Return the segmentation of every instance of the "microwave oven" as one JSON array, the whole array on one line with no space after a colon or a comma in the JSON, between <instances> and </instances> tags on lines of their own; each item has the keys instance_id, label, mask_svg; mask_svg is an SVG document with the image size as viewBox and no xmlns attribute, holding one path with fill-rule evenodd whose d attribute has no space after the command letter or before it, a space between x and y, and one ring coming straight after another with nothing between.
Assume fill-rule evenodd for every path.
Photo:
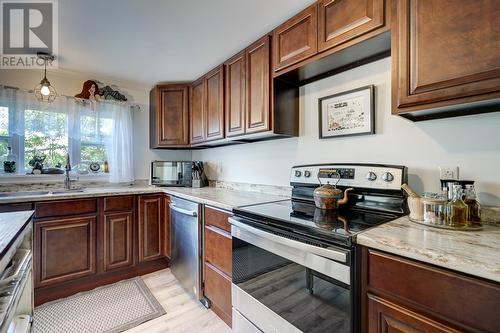
<instances>
[{"instance_id":1,"label":"microwave oven","mask_svg":"<svg viewBox=\"0 0 500 333\"><path fill-rule=\"evenodd\" d=\"M151 164L151 174L150 181L151 185L160 186L168 186L191 187L193 178L192 174L193 170L193 161L153 161Z\"/></svg>"}]
</instances>

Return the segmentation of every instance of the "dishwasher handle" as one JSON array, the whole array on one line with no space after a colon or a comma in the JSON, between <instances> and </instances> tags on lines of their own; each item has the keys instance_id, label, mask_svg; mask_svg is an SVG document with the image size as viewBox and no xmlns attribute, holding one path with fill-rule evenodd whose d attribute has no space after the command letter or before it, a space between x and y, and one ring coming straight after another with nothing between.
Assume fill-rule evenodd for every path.
<instances>
[{"instance_id":1,"label":"dishwasher handle","mask_svg":"<svg viewBox=\"0 0 500 333\"><path fill-rule=\"evenodd\" d=\"M175 211L184 215L186 215L194 217L198 216L198 212L184 209L177 206L171 203L170 202L169 206L171 209Z\"/></svg>"}]
</instances>

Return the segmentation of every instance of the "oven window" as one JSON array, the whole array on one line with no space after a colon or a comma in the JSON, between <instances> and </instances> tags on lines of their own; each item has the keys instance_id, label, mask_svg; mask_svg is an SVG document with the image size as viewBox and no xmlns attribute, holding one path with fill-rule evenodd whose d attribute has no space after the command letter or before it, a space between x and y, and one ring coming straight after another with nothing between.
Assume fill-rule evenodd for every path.
<instances>
[{"instance_id":1,"label":"oven window","mask_svg":"<svg viewBox=\"0 0 500 333\"><path fill-rule=\"evenodd\" d=\"M343 285L326 276L234 237L233 238L233 283L287 321L303 332L351 332L351 294L348 286Z\"/></svg>"}]
</instances>

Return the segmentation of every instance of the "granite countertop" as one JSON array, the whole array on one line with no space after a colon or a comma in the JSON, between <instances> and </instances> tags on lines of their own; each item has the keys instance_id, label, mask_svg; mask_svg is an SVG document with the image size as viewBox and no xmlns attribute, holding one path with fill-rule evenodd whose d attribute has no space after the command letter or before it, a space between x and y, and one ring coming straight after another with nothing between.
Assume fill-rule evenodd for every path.
<instances>
[{"instance_id":1,"label":"granite countertop","mask_svg":"<svg viewBox=\"0 0 500 333\"><path fill-rule=\"evenodd\" d=\"M55 194L49 194L18 196L12 196L0 197L0 204L5 203L31 202L70 199L106 196L122 195L141 194L164 193L176 196L185 199L214 206L229 211L236 207L281 200L289 199L289 197L258 192L227 189L211 187L196 188L174 187L134 186L118 186L114 187L85 188L82 192L71 192Z\"/></svg>"},{"instance_id":2,"label":"granite countertop","mask_svg":"<svg viewBox=\"0 0 500 333\"><path fill-rule=\"evenodd\" d=\"M358 235L356 242L361 245L431 264L452 270L495 281L500 283L500 227L485 225L482 231L458 231L439 229L413 223L406 216L368 230Z\"/></svg>"},{"instance_id":3,"label":"granite countertop","mask_svg":"<svg viewBox=\"0 0 500 333\"><path fill-rule=\"evenodd\" d=\"M0 259L2 259L4 255L12 244L15 239L28 223L33 215L34 211L22 211L18 212L0 213Z\"/></svg>"}]
</instances>

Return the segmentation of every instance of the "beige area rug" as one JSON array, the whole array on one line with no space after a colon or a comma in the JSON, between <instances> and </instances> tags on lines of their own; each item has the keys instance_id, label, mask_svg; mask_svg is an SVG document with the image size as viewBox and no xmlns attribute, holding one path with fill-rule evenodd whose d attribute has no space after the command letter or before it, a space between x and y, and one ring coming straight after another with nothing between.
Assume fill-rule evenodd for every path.
<instances>
[{"instance_id":1,"label":"beige area rug","mask_svg":"<svg viewBox=\"0 0 500 333\"><path fill-rule=\"evenodd\" d=\"M140 277L138 277L77 294L66 298L43 304L35 309L34 313L33 332L38 333L110 333L121 332L136 326L144 322L158 317L166 313Z\"/></svg>"}]
</instances>

